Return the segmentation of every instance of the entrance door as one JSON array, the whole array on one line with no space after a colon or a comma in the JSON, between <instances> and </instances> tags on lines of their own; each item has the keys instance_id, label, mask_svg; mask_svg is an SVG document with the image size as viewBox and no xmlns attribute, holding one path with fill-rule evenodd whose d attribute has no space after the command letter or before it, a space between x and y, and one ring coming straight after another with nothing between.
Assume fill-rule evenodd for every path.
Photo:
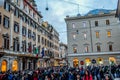
<instances>
[{"instance_id":1,"label":"entrance door","mask_svg":"<svg viewBox=\"0 0 120 80\"><path fill-rule=\"evenodd\" d=\"M7 70L7 61L5 60L3 60L1 64L1 70L2 72L6 72Z\"/></svg>"},{"instance_id":2,"label":"entrance door","mask_svg":"<svg viewBox=\"0 0 120 80\"><path fill-rule=\"evenodd\" d=\"M78 67L79 66L79 62L78 58L74 58L73 61L73 67Z\"/></svg>"},{"instance_id":3,"label":"entrance door","mask_svg":"<svg viewBox=\"0 0 120 80\"><path fill-rule=\"evenodd\" d=\"M18 63L15 59L12 63L12 71L18 71Z\"/></svg>"}]
</instances>

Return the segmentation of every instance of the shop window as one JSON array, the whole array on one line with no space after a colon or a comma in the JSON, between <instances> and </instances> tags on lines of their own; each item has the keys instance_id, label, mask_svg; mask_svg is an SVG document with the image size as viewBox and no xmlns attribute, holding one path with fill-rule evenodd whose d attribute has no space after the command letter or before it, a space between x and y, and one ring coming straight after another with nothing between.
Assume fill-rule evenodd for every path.
<instances>
[{"instance_id":1,"label":"shop window","mask_svg":"<svg viewBox=\"0 0 120 80\"><path fill-rule=\"evenodd\" d=\"M91 62L90 58L86 58L85 60L86 66L90 65L91 63Z\"/></svg>"},{"instance_id":2,"label":"shop window","mask_svg":"<svg viewBox=\"0 0 120 80\"><path fill-rule=\"evenodd\" d=\"M1 64L1 70L2 72L6 72L7 70L7 61L5 60L3 60Z\"/></svg>"},{"instance_id":3,"label":"shop window","mask_svg":"<svg viewBox=\"0 0 120 80\"><path fill-rule=\"evenodd\" d=\"M103 59L102 58L98 58L98 64L103 64Z\"/></svg>"},{"instance_id":4,"label":"shop window","mask_svg":"<svg viewBox=\"0 0 120 80\"><path fill-rule=\"evenodd\" d=\"M73 58L73 67L78 67L79 65L79 61L76 57L74 60Z\"/></svg>"},{"instance_id":5,"label":"shop window","mask_svg":"<svg viewBox=\"0 0 120 80\"><path fill-rule=\"evenodd\" d=\"M109 62L112 66L113 65L116 63L116 59L113 57L109 57Z\"/></svg>"},{"instance_id":6,"label":"shop window","mask_svg":"<svg viewBox=\"0 0 120 80\"><path fill-rule=\"evenodd\" d=\"M12 63L12 71L18 71L18 63L15 59Z\"/></svg>"}]
</instances>

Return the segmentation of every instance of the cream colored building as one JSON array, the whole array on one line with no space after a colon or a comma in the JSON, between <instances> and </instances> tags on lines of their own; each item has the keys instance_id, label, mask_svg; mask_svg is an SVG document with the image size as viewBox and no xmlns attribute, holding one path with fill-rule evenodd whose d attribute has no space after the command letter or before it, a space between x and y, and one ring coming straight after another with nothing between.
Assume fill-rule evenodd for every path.
<instances>
[{"instance_id":1,"label":"cream colored building","mask_svg":"<svg viewBox=\"0 0 120 80\"><path fill-rule=\"evenodd\" d=\"M62 60L58 63L62 66L66 66L68 61L67 58L67 45L61 42L59 46L59 56L61 59Z\"/></svg>"},{"instance_id":2,"label":"cream colored building","mask_svg":"<svg viewBox=\"0 0 120 80\"><path fill-rule=\"evenodd\" d=\"M0 3L0 71L7 71L8 69L12 69L10 70L14 71L29 69L35 69L39 67L47 67L56 65L57 62L55 58L56 57L58 57L59 49L59 36L58 32L54 29L54 27L47 22L42 21L42 16L40 12L38 10L37 12L36 4L31 0L31 2L28 0L1 0ZM45 53L44 54L44 55L41 54Z\"/></svg>"},{"instance_id":3,"label":"cream colored building","mask_svg":"<svg viewBox=\"0 0 120 80\"><path fill-rule=\"evenodd\" d=\"M81 16L71 17L67 16L65 19L67 27L67 31L68 47L68 62L70 66L74 66L75 67L83 65L91 65L94 63L99 65L104 64L102 65L107 65L112 63L113 64L119 64L120 62L120 23L118 19L116 18L115 17L115 12L116 11L112 10L96 9L91 11L87 14L85 16Z\"/></svg>"}]
</instances>

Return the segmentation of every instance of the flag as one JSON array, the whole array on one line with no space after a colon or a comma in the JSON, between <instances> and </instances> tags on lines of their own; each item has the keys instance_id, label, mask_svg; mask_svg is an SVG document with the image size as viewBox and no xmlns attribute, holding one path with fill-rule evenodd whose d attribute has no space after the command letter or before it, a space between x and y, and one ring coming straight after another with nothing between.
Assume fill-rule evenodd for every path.
<instances>
[{"instance_id":1,"label":"flag","mask_svg":"<svg viewBox=\"0 0 120 80\"><path fill-rule=\"evenodd\" d=\"M119 18L120 21L120 0L118 0L117 8L116 13L116 15L115 16Z\"/></svg>"},{"instance_id":2,"label":"flag","mask_svg":"<svg viewBox=\"0 0 120 80\"><path fill-rule=\"evenodd\" d=\"M44 48L42 48L42 52L41 53L43 58L44 54Z\"/></svg>"},{"instance_id":3,"label":"flag","mask_svg":"<svg viewBox=\"0 0 120 80\"><path fill-rule=\"evenodd\" d=\"M28 52L32 52L32 47L30 46L29 45Z\"/></svg>"},{"instance_id":4,"label":"flag","mask_svg":"<svg viewBox=\"0 0 120 80\"><path fill-rule=\"evenodd\" d=\"M38 49L37 46L34 50L34 54L38 54Z\"/></svg>"}]
</instances>

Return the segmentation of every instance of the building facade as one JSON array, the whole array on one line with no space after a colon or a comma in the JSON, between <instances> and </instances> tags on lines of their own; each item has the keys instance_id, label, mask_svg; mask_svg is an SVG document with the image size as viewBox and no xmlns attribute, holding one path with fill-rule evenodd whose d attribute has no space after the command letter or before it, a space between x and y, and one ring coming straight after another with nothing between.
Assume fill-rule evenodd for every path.
<instances>
[{"instance_id":1,"label":"building facade","mask_svg":"<svg viewBox=\"0 0 120 80\"><path fill-rule=\"evenodd\" d=\"M42 16L40 12L38 10L37 12L36 4L31 0L1 0L0 3L3 3L1 4L0 5L0 71L2 71L4 72L10 69L13 71L23 70L28 69L35 69L39 67L43 67L54 66L56 62L54 62L52 61L57 60L53 57L56 57L59 52L59 48L58 50L59 44L59 36L58 32L54 29L54 27L47 22L42 21ZM54 64L50 64L51 62Z\"/></svg>"},{"instance_id":2,"label":"building facade","mask_svg":"<svg viewBox=\"0 0 120 80\"><path fill-rule=\"evenodd\" d=\"M119 44L120 36L120 26L119 28L120 24L118 21L120 21L116 18L115 17L115 11L111 10L98 9L90 11L88 14L84 15L86 16L81 16L71 17L67 16L65 19L67 27L67 31L68 45L68 64L69 62L70 66L77 67L83 65L85 66L95 64L101 65L102 64L106 65L111 64L119 64L120 62L120 42Z\"/></svg>"},{"instance_id":3,"label":"building facade","mask_svg":"<svg viewBox=\"0 0 120 80\"><path fill-rule=\"evenodd\" d=\"M61 60L59 63L61 66L66 66L68 61L67 60L67 45L61 42L59 48L59 54L60 52L59 56Z\"/></svg>"}]
</instances>

